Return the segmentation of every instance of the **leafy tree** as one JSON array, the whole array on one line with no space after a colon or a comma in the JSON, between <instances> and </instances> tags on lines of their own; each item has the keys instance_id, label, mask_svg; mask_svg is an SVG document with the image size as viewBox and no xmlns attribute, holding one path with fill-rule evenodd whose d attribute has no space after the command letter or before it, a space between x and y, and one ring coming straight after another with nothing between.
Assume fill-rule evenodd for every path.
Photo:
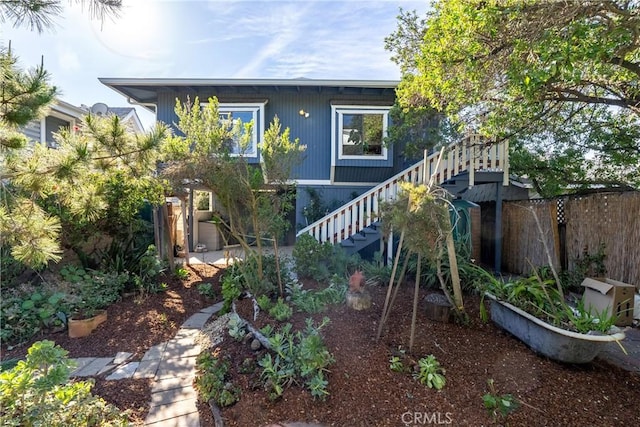
<instances>
[{"instance_id":1,"label":"leafy tree","mask_svg":"<svg viewBox=\"0 0 640 427\"><path fill-rule=\"evenodd\" d=\"M54 19L62 14L62 0L2 0L0 3L0 24L8 21L13 22L13 26L26 26L31 30L35 30L40 33L54 26ZM122 0L69 0L69 3L75 3L80 5L87 10L91 17L101 20L109 16L116 16L122 4Z\"/></svg>"},{"instance_id":2,"label":"leafy tree","mask_svg":"<svg viewBox=\"0 0 640 427\"><path fill-rule=\"evenodd\" d=\"M640 48L640 3L631 0L585 1L575 2L530 0L438 0L423 19L415 13L400 11L397 30L386 39L386 48L394 53L393 60L400 65L403 77L397 93L402 107L432 107L457 122L497 140L510 140L515 151L511 165L514 172L530 175L542 193L550 196L568 184L585 185L595 182L640 184L640 116Z\"/></svg>"},{"instance_id":3,"label":"leafy tree","mask_svg":"<svg viewBox=\"0 0 640 427\"><path fill-rule=\"evenodd\" d=\"M177 99L175 110L179 120L176 126L182 135L171 136L166 142L164 151L166 163L162 175L169 180L175 193L186 192L188 185L199 185L215 193L226 213L225 217L216 218L220 226L241 244L246 254L255 253L257 257L258 280L263 280L262 258L263 238L271 238L275 245L288 226L285 217L292 207L292 194L287 184L293 169L300 161L305 147L300 144L298 139L291 141L288 127L283 130L277 116L265 132L261 145L262 163L260 168L248 163L246 155L254 130L252 122L248 123L235 122L231 124L219 114L218 101L214 96L201 109L199 99L182 104ZM232 157L228 141L238 141L240 150L240 155ZM251 246L255 242L256 252Z\"/></svg>"},{"instance_id":4,"label":"leafy tree","mask_svg":"<svg viewBox=\"0 0 640 427\"><path fill-rule=\"evenodd\" d=\"M404 107L396 102L390 111L391 125L388 130L388 134L384 144L401 146L404 157L408 159L422 158L424 150L431 151L439 146L446 145L460 139L456 128L444 115L429 107Z\"/></svg>"}]
</instances>

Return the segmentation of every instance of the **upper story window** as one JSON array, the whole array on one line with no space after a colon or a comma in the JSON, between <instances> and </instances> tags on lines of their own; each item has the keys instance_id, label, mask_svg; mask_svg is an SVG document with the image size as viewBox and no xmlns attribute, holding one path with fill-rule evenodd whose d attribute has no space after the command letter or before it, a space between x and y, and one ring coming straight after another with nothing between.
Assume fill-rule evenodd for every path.
<instances>
[{"instance_id":1,"label":"upper story window","mask_svg":"<svg viewBox=\"0 0 640 427\"><path fill-rule=\"evenodd\" d=\"M241 131L233 140L227 141L230 154L233 156L257 157L258 140L262 137L264 130L264 109L265 103L237 103L233 104L229 103L223 104L219 104L219 113L221 121L230 129L237 128ZM245 135L246 129L244 124L253 123L252 129L250 135ZM246 144L243 148L242 142L246 140Z\"/></svg>"},{"instance_id":2,"label":"upper story window","mask_svg":"<svg viewBox=\"0 0 640 427\"><path fill-rule=\"evenodd\" d=\"M339 159L387 160L387 149L384 145L383 140L387 133L389 107L363 106L332 106L333 112L333 124L334 130L333 135L338 141L334 141L337 145Z\"/></svg>"},{"instance_id":3,"label":"upper story window","mask_svg":"<svg viewBox=\"0 0 640 427\"><path fill-rule=\"evenodd\" d=\"M50 112L50 114L41 120L41 142L50 148L57 148L57 142L55 141L54 134L64 129L69 131L73 130L76 124L76 120L62 115L58 115L54 112Z\"/></svg>"}]
</instances>

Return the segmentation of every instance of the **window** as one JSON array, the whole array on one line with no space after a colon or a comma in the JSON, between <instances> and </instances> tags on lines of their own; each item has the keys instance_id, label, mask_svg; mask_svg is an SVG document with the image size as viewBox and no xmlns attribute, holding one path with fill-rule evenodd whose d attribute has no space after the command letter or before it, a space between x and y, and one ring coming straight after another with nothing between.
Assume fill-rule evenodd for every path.
<instances>
[{"instance_id":1,"label":"window","mask_svg":"<svg viewBox=\"0 0 640 427\"><path fill-rule=\"evenodd\" d=\"M338 159L360 159L387 160L387 150L382 142L387 131L389 107L382 107L334 106L334 120L338 122L334 124L334 135L337 136L338 154Z\"/></svg>"},{"instance_id":2,"label":"window","mask_svg":"<svg viewBox=\"0 0 640 427\"><path fill-rule=\"evenodd\" d=\"M227 141L229 152L233 155L237 156L242 155L246 157L257 157L257 151L258 139L262 136L264 129L263 125L264 121L264 102L257 104L219 104L219 112L221 121L230 129L237 128L241 131L233 140ZM251 131L251 135L245 135L246 129L245 125L253 121L253 126ZM246 142L243 148L243 142Z\"/></svg>"},{"instance_id":3,"label":"window","mask_svg":"<svg viewBox=\"0 0 640 427\"><path fill-rule=\"evenodd\" d=\"M75 125L75 120L73 119L62 118L62 116L54 115L55 113L51 111L50 115L42 119L41 126L41 139L42 143L51 148L57 148L57 143L54 138L54 133L60 132L63 128L69 131L73 129Z\"/></svg>"}]
</instances>

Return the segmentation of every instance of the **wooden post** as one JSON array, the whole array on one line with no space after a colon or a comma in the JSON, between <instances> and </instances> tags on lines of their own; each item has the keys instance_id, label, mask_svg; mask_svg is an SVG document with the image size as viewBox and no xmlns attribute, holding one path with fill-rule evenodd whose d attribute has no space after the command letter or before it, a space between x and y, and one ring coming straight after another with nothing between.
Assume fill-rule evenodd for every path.
<instances>
[{"instance_id":1,"label":"wooden post","mask_svg":"<svg viewBox=\"0 0 640 427\"><path fill-rule=\"evenodd\" d=\"M188 212L188 230L189 230L187 242L188 242L188 247L187 245L188 251L186 252L193 250L196 242L193 241L194 236L194 202L193 204L194 196L194 191L192 186L189 191Z\"/></svg>"},{"instance_id":2,"label":"wooden post","mask_svg":"<svg viewBox=\"0 0 640 427\"><path fill-rule=\"evenodd\" d=\"M411 353L414 341L415 333L415 329L417 313L419 294L419 288L421 272L421 255L422 254L418 253L417 267L416 278L414 289L414 293L413 308L411 326L410 331L410 335L409 352Z\"/></svg>"},{"instance_id":3,"label":"wooden post","mask_svg":"<svg viewBox=\"0 0 640 427\"><path fill-rule=\"evenodd\" d=\"M494 260L494 271L499 274L501 271L502 244L503 239L502 230L502 211L503 207L502 200L502 183L496 183L496 196L495 219L495 231L494 229L495 237Z\"/></svg>"},{"instance_id":4,"label":"wooden post","mask_svg":"<svg viewBox=\"0 0 640 427\"><path fill-rule=\"evenodd\" d=\"M450 271L454 294L454 301L458 312L463 312L464 310L462 294L460 281L454 242L453 233L449 216L447 212L448 230L446 236L446 242L448 255L450 266Z\"/></svg>"},{"instance_id":5,"label":"wooden post","mask_svg":"<svg viewBox=\"0 0 640 427\"><path fill-rule=\"evenodd\" d=\"M187 221L186 216L186 201L181 197L181 209L183 229L183 241L185 256L185 265L190 265L189 260L190 256L189 245L189 239L188 235L190 234L191 230L188 229Z\"/></svg>"},{"instance_id":6,"label":"wooden post","mask_svg":"<svg viewBox=\"0 0 640 427\"><path fill-rule=\"evenodd\" d=\"M159 222L158 207L153 207L152 210L153 219L154 239L154 243L160 257L163 258L163 249L160 242L161 240L160 232L161 228Z\"/></svg>"},{"instance_id":7,"label":"wooden post","mask_svg":"<svg viewBox=\"0 0 640 427\"><path fill-rule=\"evenodd\" d=\"M173 272L175 265L174 252L173 254L174 247L174 243L171 237L171 232L170 228L168 210L167 205L168 204L164 203L162 209L161 214L163 218L164 230L163 235L165 243L165 248L167 252L167 256L170 268Z\"/></svg>"},{"instance_id":8,"label":"wooden post","mask_svg":"<svg viewBox=\"0 0 640 427\"><path fill-rule=\"evenodd\" d=\"M404 240L405 230L403 229L401 233L398 249L397 249L394 263L388 287L387 293L384 304L383 308L382 315L379 325L377 335L377 339L379 340L381 336L383 327L386 321L387 309L389 305L395 275L399 261L402 245Z\"/></svg>"}]
</instances>

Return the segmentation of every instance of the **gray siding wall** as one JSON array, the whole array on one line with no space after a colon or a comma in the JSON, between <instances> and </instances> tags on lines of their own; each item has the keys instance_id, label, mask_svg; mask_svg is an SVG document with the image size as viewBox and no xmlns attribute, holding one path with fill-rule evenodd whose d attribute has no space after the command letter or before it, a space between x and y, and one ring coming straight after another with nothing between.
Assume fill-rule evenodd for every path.
<instances>
[{"instance_id":1,"label":"gray siding wall","mask_svg":"<svg viewBox=\"0 0 640 427\"><path fill-rule=\"evenodd\" d=\"M41 134L41 120L33 120L26 125L22 128L22 132L29 140L34 141L38 143L40 142Z\"/></svg>"}]
</instances>

